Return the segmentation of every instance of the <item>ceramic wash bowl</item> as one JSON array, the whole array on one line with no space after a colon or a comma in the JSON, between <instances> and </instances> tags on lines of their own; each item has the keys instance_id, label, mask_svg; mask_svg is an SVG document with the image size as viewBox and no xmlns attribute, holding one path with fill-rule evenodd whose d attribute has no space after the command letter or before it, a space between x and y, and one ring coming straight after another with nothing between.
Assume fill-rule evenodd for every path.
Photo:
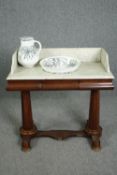
<instances>
[{"instance_id":1,"label":"ceramic wash bowl","mask_svg":"<svg viewBox=\"0 0 117 175\"><path fill-rule=\"evenodd\" d=\"M40 64L43 70L50 73L67 73L74 72L77 68L78 70L79 64L80 66L80 62L79 60L72 57L62 56L52 56L54 57L49 57L45 58L40 61Z\"/></svg>"}]
</instances>

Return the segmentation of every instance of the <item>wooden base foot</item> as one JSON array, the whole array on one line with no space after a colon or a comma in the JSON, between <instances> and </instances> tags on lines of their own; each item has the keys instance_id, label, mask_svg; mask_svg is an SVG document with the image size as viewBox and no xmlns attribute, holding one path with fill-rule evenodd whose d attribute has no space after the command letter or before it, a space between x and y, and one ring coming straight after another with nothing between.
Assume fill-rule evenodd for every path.
<instances>
[{"instance_id":1,"label":"wooden base foot","mask_svg":"<svg viewBox=\"0 0 117 175\"><path fill-rule=\"evenodd\" d=\"M101 136L92 136L92 142L91 146L94 151L100 151L101 150L100 137Z\"/></svg>"},{"instance_id":2,"label":"wooden base foot","mask_svg":"<svg viewBox=\"0 0 117 175\"><path fill-rule=\"evenodd\" d=\"M85 131L87 134L87 136L91 137L91 148L95 151L100 151L101 149L100 136L101 138L102 133L102 129L99 125L99 128L97 130L93 130L89 128L88 124L88 120L87 122Z\"/></svg>"},{"instance_id":3,"label":"wooden base foot","mask_svg":"<svg viewBox=\"0 0 117 175\"><path fill-rule=\"evenodd\" d=\"M29 151L31 148L30 143L31 139L28 135L28 137L26 136L22 136L22 150L25 152Z\"/></svg>"},{"instance_id":4,"label":"wooden base foot","mask_svg":"<svg viewBox=\"0 0 117 175\"><path fill-rule=\"evenodd\" d=\"M24 150L25 152L30 150L31 148L31 144L30 146L31 141L31 137L32 138L36 135L37 131L36 125L35 127L34 125L33 129L29 130L25 130L22 128L20 128L20 133L22 140L22 144L21 144L23 152Z\"/></svg>"}]
</instances>

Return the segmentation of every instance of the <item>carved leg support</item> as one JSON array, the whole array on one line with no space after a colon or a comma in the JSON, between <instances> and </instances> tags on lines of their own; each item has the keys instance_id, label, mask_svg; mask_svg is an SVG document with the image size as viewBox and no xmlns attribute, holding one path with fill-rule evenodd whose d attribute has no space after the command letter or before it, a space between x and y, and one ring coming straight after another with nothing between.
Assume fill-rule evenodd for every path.
<instances>
[{"instance_id":1,"label":"carved leg support","mask_svg":"<svg viewBox=\"0 0 117 175\"><path fill-rule=\"evenodd\" d=\"M20 134L22 138L22 148L24 151L28 151L30 148L30 143L31 137L32 137L36 134L37 130L33 123L32 112L31 105L30 92L28 91L22 91L21 94L22 110L22 128L20 130Z\"/></svg>"},{"instance_id":2,"label":"carved leg support","mask_svg":"<svg viewBox=\"0 0 117 175\"><path fill-rule=\"evenodd\" d=\"M89 119L86 126L86 132L90 137L91 135L92 143L91 145L93 150L97 151L101 149L100 142L100 138L102 131L101 127L99 125L99 120L100 104L100 100L99 96L100 98L99 90L93 90L91 91L90 104L89 115Z\"/></svg>"}]
</instances>

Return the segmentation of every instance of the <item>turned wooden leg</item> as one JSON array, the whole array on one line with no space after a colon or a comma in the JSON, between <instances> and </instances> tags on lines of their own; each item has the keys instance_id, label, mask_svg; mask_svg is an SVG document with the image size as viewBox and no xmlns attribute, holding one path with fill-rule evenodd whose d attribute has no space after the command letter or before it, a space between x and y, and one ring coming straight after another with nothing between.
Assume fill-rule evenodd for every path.
<instances>
[{"instance_id":1,"label":"turned wooden leg","mask_svg":"<svg viewBox=\"0 0 117 175\"><path fill-rule=\"evenodd\" d=\"M101 146L100 145L100 138L102 129L101 128L99 125L99 121L100 105L100 91L98 90L91 90L90 103L89 115L89 119L87 123L86 130L87 133L90 137L91 135L92 143L92 149L96 151L99 150L100 150Z\"/></svg>"},{"instance_id":2,"label":"turned wooden leg","mask_svg":"<svg viewBox=\"0 0 117 175\"><path fill-rule=\"evenodd\" d=\"M33 137L36 132L37 131L35 126L34 125L32 115L31 101L30 96L30 92L28 91L22 91L21 94L22 111L22 126L20 130L20 132L22 139L22 148L25 152L26 151L30 149L30 142L32 135Z\"/></svg>"}]
</instances>

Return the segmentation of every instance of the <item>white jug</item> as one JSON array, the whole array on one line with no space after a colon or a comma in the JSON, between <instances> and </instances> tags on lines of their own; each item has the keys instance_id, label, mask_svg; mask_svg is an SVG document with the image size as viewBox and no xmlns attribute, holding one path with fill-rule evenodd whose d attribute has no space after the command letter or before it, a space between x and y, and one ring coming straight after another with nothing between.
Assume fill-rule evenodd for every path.
<instances>
[{"instance_id":1,"label":"white jug","mask_svg":"<svg viewBox=\"0 0 117 175\"><path fill-rule=\"evenodd\" d=\"M39 60L39 55L42 47L40 42L33 39L35 38L31 37L22 37L20 40L20 46L18 52L18 61L21 65L25 67L30 68L37 64Z\"/></svg>"}]
</instances>

